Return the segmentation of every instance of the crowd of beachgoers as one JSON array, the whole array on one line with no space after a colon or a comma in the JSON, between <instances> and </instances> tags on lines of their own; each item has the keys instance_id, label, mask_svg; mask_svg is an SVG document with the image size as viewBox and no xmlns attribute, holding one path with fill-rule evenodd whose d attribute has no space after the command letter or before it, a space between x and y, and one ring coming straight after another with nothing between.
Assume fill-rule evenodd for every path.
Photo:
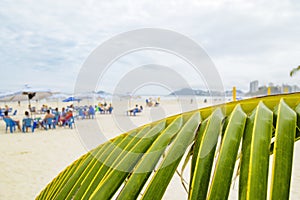
<instances>
[{"instance_id":1,"label":"crowd of beachgoers","mask_svg":"<svg viewBox=\"0 0 300 200\"><path fill-rule=\"evenodd\" d=\"M76 106L72 104L68 106L59 108L58 107L54 108L50 107L46 104L43 104L39 109L34 106L28 105L28 109L22 113L18 113L18 114L22 116L22 119L16 119L15 117L18 111L7 105L3 108L0 107L0 118L5 122L6 128L6 132L13 132L17 130L21 131L25 133L30 131L34 132L35 129L53 129L57 127L68 127L73 128L76 119L94 119L96 114L96 113L103 114L110 114L113 112L113 108L112 103L100 102L96 105L88 105ZM142 105L136 104L134 107L124 112L129 116L136 116L137 113L141 113L144 109ZM159 105L159 100L154 100L150 98L146 100L145 106L150 107L155 107ZM20 102L18 102L18 106L20 106Z\"/></svg>"},{"instance_id":2,"label":"crowd of beachgoers","mask_svg":"<svg viewBox=\"0 0 300 200\"><path fill-rule=\"evenodd\" d=\"M68 127L72 128L76 119L94 119L96 113L105 114L111 114L113 109L112 104L108 104L105 102L94 106L90 105L78 106L74 106L72 103L70 106L62 107L61 109L48 107L45 103L40 109L36 109L36 107L32 107L29 105L27 110L24 112L22 120L14 119L18 111L16 108L15 110L7 105L6 104L4 108L0 108L0 119L3 119L6 125L6 133L10 128L10 132L16 131L16 127L20 131L24 132L28 132L30 129L33 133L36 128L47 129L45 130L56 128L57 126L62 127L68 126Z\"/></svg>"}]
</instances>

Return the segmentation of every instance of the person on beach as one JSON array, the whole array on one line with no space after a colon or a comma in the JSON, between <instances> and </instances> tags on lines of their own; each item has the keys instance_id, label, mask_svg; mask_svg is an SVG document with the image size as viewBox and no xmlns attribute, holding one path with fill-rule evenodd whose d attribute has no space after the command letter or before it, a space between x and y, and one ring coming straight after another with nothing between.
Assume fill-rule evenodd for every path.
<instances>
[{"instance_id":1,"label":"person on beach","mask_svg":"<svg viewBox=\"0 0 300 200\"><path fill-rule=\"evenodd\" d=\"M148 98L150 99L146 99L146 104L148 107L152 107L153 105L152 98Z\"/></svg>"},{"instance_id":2,"label":"person on beach","mask_svg":"<svg viewBox=\"0 0 300 200\"><path fill-rule=\"evenodd\" d=\"M13 119L9 116L8 115L8 111L7 109L4 113L4 117L2 118L12 119L14 123L18 126L18 130L21 131L20 122L19 120L15 120Z\"/></svg>"},{"instance_id":3,"label":"person on beach","mask_svg":"<svg viewBox=\"0 0 300 200\"><path fill-rule=\"evenodd\" d=\"M107 111L110 115L111 114L113 109L112 104L110 103L108 108Z\"/></svg>"},{"instance_id":4,"label":"person on beach","mask_svg":"<svg viewBox=\"0 0 300 200\"><path fill-rule=\"evenodd\" d=\"M64 107L63 106L62 111L60 115L60 117L65 117L67 113L66 112Z\"/></svg>"},{"instance_id":5,"label":"person on beach","mask_svg":"<svg viewBox=\"0 0 300 200\"><path fill-rule=\"evenodd\" d=\"M143 111L143 107L142 104L139 108L138 112L142 112Z\"/></svg>"},{"instance_id":6,"label":"person on beach","mask_svg":"<svg viewBox=\"0 0 300 200\"><path fill-rule=\"evenodd\" d=\"M61 125L65 125L63 124L68 121L72 116L73 118L73 109L70 108L65 116L66 117L61 117L60 119Z\"/></svg>"},{"instance_id":7,"label":"person on beach","mask_svg":"<svg viewBox=\"0 0 300 200\"><path fill-rule=\"evenodd\" d=\"M29 116L29 112L27 111L25 111L25 117L22 119L26 119L31 118Z\"/></svg>"},{"instance_id":8,"label":"person on beach","mask_svg":"<svg viewBox=\"0 0 300 200\"><path fill-rule=\"evenodd\" d=\"M95 110L93 106L91 104L89 107L88 113L88 117L91 118L91 117L94 118L95 114Z\"/></svg>"},{"instance_id":9,"label":"person on beach","mask_svg":"<svg viewBox=\"0 0 300 200\"><path fill-rule=\"evenodd\" d=\"M48 122L46 121L50 118L54 119L55 116L52 114L51 114L49 109L45 111L47 112L46 113L42 121L41 123L40 121L40 125L45 128L44 125Z\"/></svg>"},{"instance_id":10,"label":"person on beach","mask_svg":"<svg viewBox=\"0 0 300 200\"><path fill-rule=\"evenodd\" d=\"M57 107L55 109L55 114L54 112L55 117L55 121L56 125L58 124L60 116L60 113Z\"/></svg>"},{"instance_id":11,"label":"person on beach","mask_svg":"<svg viewBox=\"0 0 300 200\"><path fill-rule=\"evenodd\" d=\"M143 108L141 105L140 108L137 104L136 107L132 109L127 111L127 116L129 112L129 115L132 115L132 113L135 117L136 113L141 112L142 112Z\"/></svg>"},{"instance_id":12,"label":"person on beach","mask_svg":"<svg viewBox=\"0 0 300 200\"><path fill-rule=\"evenodd\" d=\"M43 121L45 121L49 118L54 118L54 115L50 113L50 112L49 108L46 112L45 116L44 117Z\"/></svg>"},{"instance_id":13,"label":"person on beach","mask_svg":"<svg viewBox=\"0 0 300 200\"><path fill-rule=\"evenodd\" d=\"M43 104L41 108L41 113L43 113L47 112L48 108L48 106Z\"/></svg>"},{"instance_id":14,"label":"person on beach","mask_svg":"<svg viewBox=\"0 0 300 200\"><path fill-rule=\"evenodd\" d=\"M23 122L22 129L22 130L24 133L26 128L26 132L28 132L28 128L33 126L32 123L33 121L31 117L30 119L29 112L27 111L25 111L25 116L22 121Z\"/></svg>"}]
</instances>

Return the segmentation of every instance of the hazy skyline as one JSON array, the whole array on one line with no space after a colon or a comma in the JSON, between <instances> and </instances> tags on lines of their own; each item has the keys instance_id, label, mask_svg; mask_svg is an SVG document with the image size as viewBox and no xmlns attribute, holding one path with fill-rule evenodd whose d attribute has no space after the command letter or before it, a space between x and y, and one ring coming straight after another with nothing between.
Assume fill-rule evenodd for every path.
<instances>
[{"instance_id":1,"label":"hazy skyline","mask_svg":"<svg viewBox=\"0 0 300 200\"><path fill-rule=\"evenodd\" d=\"M87 2L66 0L60 2L47 0L43 1L10 1L2 0L0 4L0 43L1 87L0 92L19 89L26 84L36 87L49 87L63 91L72 92L77 75L86 58L95 48L108 39L120 33L136 29L149 27L169 29L183 34L191 38L204 48L215 64L223 81L225 89L230 89L233 85L244 91L248 91L250 81L258 80L261 85L267 85L270 81L277 85L285 84L300 85L300 73L290 78L289 73L291 69L299 65L300 45L300 3L296 1L252 1L186 1L180 0L155 2L151 1L85 1ZM120 59L110 71L116 79L134 66L151 63L159 64L164 63L184 71L188 67L181 61L174 59L170 56L146 52ZM112 78L104 80L101 90L111 90L116 81ZM187 73L193 87L201 86L201 81Z\"/></svg>"}]
</instances>

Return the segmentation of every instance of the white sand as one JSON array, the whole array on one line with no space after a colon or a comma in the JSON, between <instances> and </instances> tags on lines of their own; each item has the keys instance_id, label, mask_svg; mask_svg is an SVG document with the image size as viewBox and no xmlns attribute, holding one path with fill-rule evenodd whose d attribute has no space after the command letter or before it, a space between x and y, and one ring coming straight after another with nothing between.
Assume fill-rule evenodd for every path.
<instances>
[{"instance_id":1,"label":"white sand","mask_svg":"<svg viewBox=\"0 0 300 200\"><path fill-rule=\"evenodd\" d=\"M39 192L61 171L79 157L87 152L86 143L82 141L76 129L72 129L59 127L54 130L37 130L33 133L25 133L17 132L13 134L5 133L4 122L0 122L0 199L34 199ZM128 129L141 125L165 115L171 115L181 111L181 106L175 101L162 101L160 108L147 108L135 117L128 117L124 115L125 111L119 112L115 111L115 115L104 115L96 114L97 122L101 131L104 132L107 138L111 138ZM295 146L295 150L292 182L291 195L291 199L300 199L300 193L297 187L300 183L300 161L296 158L300 156L300 145L298 141ZM170 185L164 199L186 199L186 195L180 183L180 179L175 175L174 179ZM20 107L14 103L8 105L18 109L18 115L14 118L22 119L24 110L26 109L26 103L22 101L22 106ZM77 126L89 128L93 120L76 120ZM237 199L236 193L238 188L237 182L230 195L232 199ZM128 119L132 120L132 127L125 127L122 122ZM59 106L59 108L67 105L60 103L46 103L53 107ZM136 103L132 101L132 106Z\"/></svg>"}]
</instances>

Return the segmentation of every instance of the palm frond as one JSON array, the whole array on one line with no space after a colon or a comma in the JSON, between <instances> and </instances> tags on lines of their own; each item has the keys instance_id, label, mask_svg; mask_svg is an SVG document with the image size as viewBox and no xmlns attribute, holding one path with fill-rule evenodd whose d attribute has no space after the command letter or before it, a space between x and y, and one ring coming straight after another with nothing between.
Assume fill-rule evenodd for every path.
<instances>
[{"instance_id":1,"label":"palm frond","mask_svg":"<svg viewBox=\"0 0 300 200\"><path fill-rule=\"evenodd\" d=\"M165 192L181 161L185 155L181 176L189 161L191 167L188 186L188 199L227 199L234 180L233 176L235 167L239 168L239 199L265 199L268 195L272 198L289 199L294 142L300 139L300 93L280 95L249 99L201 109L191 112L176 115L144 126L121 135L99 146L80 158L69 166L41 191L36 199L150 199L161 199ZM269 173L269 157L273 154L272 169ZM271 183L267 184L271 175Z\"/></svg>"}]
</instances>

